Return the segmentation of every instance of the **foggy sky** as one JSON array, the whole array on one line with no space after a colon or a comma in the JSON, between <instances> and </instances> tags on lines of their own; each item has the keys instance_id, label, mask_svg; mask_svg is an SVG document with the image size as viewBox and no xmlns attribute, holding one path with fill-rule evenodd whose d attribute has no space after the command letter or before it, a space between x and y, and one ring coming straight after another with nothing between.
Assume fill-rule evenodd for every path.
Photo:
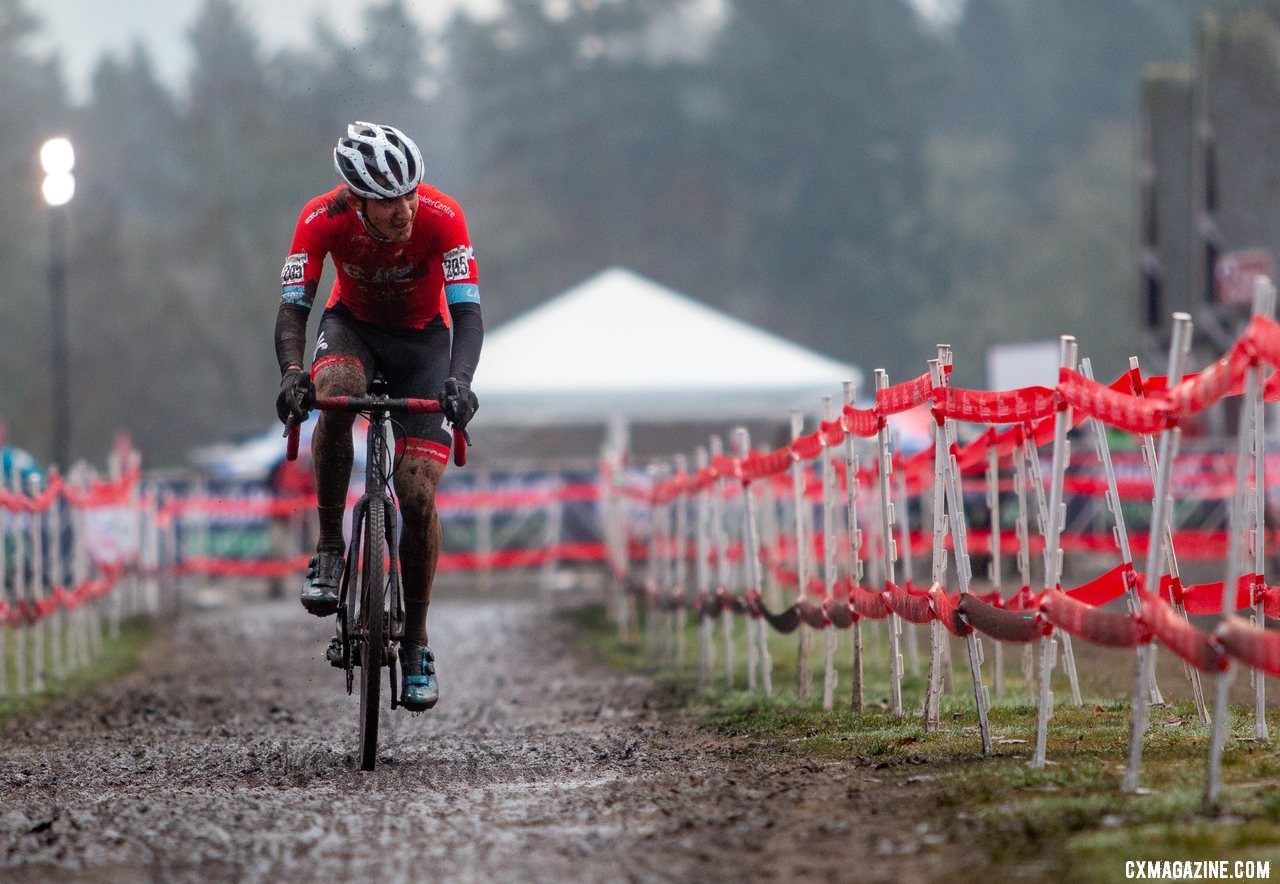
<instances>
[{"instance_id":1,"label":"foggy sky","mask_svg":"<svg viewBox=\"0 0 1280 884\"><path fill-rule=\"evenodd\" d=\"M86 98L93 69L104 52L124 56L138 39L149 49L160 79L172 89L181 90L192 61L188 33L204 0L88 0L48 0L24 4L45 22L37 45L41 51L57 51L74 100ZM350 34L350 43L356 43L363 9L375 0L272 0L268 3L236 0L249 22L256 27L266 51L309 43L317 22L324 20L340 34ZM458 6L480 14L492 9L496 0L406 0L413 16L426 27L437 27Z\"/></svg>"}]
</instances>

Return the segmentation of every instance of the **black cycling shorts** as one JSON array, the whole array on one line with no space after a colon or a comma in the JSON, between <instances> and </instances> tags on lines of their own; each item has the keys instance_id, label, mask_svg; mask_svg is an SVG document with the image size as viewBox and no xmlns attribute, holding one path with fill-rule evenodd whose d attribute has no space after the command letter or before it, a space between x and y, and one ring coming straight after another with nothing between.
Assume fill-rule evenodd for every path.
<instances>
[{"instance_id":1,"label":"black cycling shorts","mask_svg":"<svg viewBox=\"0 0 1280 884\"><path fill-rule=\"evenodd\" d=\"M450 332L439 316L422 329L387 326L364 322L355 318L345 306L340 304L325 310L321 319L312 368L313 379L327 366L337 364L357 364L364 373L366 386L377 370L384 376L390 397L438 398L448 377L451 343ZM392 421L397 453L426 456L441 463L447 463L452 439L450 432L444 428L444 417L438 413L395 415Z\"/></svg>"}]
</instances>

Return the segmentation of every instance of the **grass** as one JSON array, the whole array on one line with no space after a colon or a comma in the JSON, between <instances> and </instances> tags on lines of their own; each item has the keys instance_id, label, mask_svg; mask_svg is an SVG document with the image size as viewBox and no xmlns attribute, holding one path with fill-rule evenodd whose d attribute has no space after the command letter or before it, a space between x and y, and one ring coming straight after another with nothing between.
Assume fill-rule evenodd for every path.
<instances>
[{"instance_id":1,"label":"grass","mask_svg":"<svg viewBox=\"0 0 1280 884\"><path fill-rule=\"evenodd\" d=\"M931 799L955 842L985 853L988 864L1034 867L1053 879L1088 881L1125 880L1126 860L1268 860L1280 875L1280 758L1273 746L1253 741L1252 709L1234 706L1232 733L1223 760L1224 784L1219 809L1209 815L1203 808L1209 734L1190 701L1176 700L1152 710L1142 758L1140 795L1120 793L1129 735L1129 703L1115 689L1131 672L1132 653L1091 659L1092 650L1076 646L1085 704L1072 706L1060 663L1053 676L1057 702L1047 735L1048 766L1038 771L1029 766L1035 739L1035 706L1027 704L1019 648L1005 646L1006 685L989 712L994 754L983 757L964 644L952 640L953 690L943 698L940 729L926 733L919 722L924 678L906 676L901 687L906 716L890 714L886 635L880 634L877 647L864 632L865 712L850 709L852 658L848 633L839 633L837 707L820 709L826 633L814 633L810 654L814 675L809 701L797 700L798 640L770 633L774 697L745 690L745 636L742 618L735 618L735 688L725 687L721 626L716 627L717 670L715 687L697 687L697 630L692 617L685 628L686 666L678 669L668 664L676 627L667 615L659 614L665 646L643 628L623 637L599 606L570 612L584 646L612 669L650 674L662 687L672 710L693 715L700 727L723 738L726 758L781 764L837 759L884 770L928 771ZM1179 666L1165 653L1161 681L1166 694L1187 695ZM1280 709L1267 712L1270 732L1280 734ZM984 681L991 682L993 660L988 640ZM927 654L927 632L922 631L922 654ZM1116 677L1121 660L1129 669Z\"/></svg>"},{"instance_id":2,"label":"grass","mask_svg":"<svg viewBox=\"0 0 1280 884\"><path fill-rule=\"evenodd\" d=\"M0 721L28 712L55 700L80 696L135 669L145 648L150 644L156 629L155 622L144 617L123 621L118 636L103 635L100 655L90 665L69 671L61 679L52 677L53 668L52 651L46 635L44 643L46 676L44 689L38 692L30 690L31 678L31 657L34 645L30 627L22 639L18 638L18 629L2 628L4 664L3 694L0 698ZM27 693L21 695L17 693L18 656L21 652L26 656ZM46 622L41 628L49 628Z\"/></svg>"}]
</instances>

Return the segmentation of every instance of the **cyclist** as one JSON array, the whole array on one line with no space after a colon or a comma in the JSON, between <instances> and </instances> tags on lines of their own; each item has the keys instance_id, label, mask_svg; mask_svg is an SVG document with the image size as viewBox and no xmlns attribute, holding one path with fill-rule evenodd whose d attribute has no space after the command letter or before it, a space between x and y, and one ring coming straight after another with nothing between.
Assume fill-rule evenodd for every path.
<instances>
[{"instance_id":1,"label":"cyclist","mask_svg":"<svg viewBox=\"0 0 1280 884\"><path fill-rule=\"evenodd\" d=\"M392 397L441 398L444 414L403 416L394 425L396 462L393 479L404 527L399 547L406 608L405 634L400 649L403 704L413 712L431 708L439 700L433 653L428 644L426 618L440 545L440 528L434 505L437 487L450 453L451 434L442 421L464 428L479 405L470 388L483 340L477 269L463 212L454 198L423 182L423 159L417 146L396 127L356 121L332 153L341 185L309 201L301 212L282 272L282 293L275 329L275 348L282 376L276 411L281 420L306 418L305 398L310 385L319 396L364 395L375 369L383 373ZM300 599L310 613L324 617L336 611L344 558L343 517L353 458L352 413L322 412L313 436L312 449L318 498L319 536ZM302 369L307 322L327 254L337 273L321 319L310 376ZM447 378L457 381L459 395L447 398L443 392Z\"/></svg>"}]
</instances>

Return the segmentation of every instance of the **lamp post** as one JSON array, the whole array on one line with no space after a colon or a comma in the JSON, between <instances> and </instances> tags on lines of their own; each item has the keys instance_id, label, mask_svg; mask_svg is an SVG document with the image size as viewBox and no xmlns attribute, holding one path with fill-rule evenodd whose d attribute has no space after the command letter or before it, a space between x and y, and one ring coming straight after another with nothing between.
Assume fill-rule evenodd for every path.
<instances>
[{"instance_id":1,"label":"lamp post","mask_svg":"<svg viewBox=\"0 0 1280 884\"><path fill-rule=\"evenodd\" d=\"M63 470L68 470L71 433L70 386L67 335L68 330L66 280L68 218L66 207L74 195L75 181L71 171L74 166L74 151L71 143L66 137L56 137L45 142L40 149L40 162L45 175L42 184L42 194L50 209L49 285L53 407L53 442L54 462Z\"/></svg>"}]
</instances>

